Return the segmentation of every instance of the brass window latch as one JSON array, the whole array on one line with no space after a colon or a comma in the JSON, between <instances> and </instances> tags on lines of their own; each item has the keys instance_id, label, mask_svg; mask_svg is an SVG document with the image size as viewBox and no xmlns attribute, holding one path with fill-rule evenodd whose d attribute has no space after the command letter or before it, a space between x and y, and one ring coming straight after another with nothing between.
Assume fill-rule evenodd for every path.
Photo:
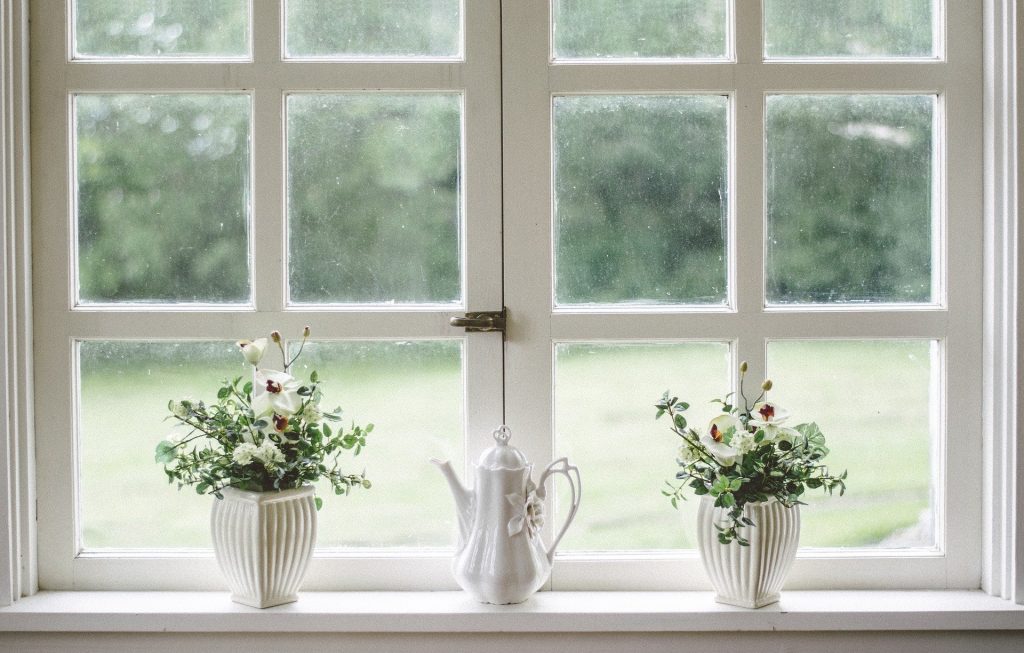
<instances>
[{"instance_id":1,"label":"brass window latch","mask_svg":"<svg viewBox=\"0 0 1024 653\"><path fill-rule=\"evenodd\" d=\"M505 334L507 314L507 308L503 307L501 311L468 312L463 316L454 316L449 319L450 326L465 328L466 332L500 332Z\"/></svg>"}]
</instances>

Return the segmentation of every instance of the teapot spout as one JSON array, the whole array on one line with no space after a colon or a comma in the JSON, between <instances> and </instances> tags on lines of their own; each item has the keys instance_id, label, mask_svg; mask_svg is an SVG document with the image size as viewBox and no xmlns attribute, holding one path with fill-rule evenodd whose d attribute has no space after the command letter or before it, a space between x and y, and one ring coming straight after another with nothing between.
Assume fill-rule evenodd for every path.
<instances>
[{"instance_id":1,"label":"teapot spout","mask_svg":"<svg viewBox=\"0 0 1024 653\"><path fill-rule=\"evenodd\" d=\"M457 477L449 462L431 458L430 461L437 466L444 475L448 483L455 501L461 542L465 542L469 534L473 516L473 492L464 487Z\"/></svg>"}]
</instances>

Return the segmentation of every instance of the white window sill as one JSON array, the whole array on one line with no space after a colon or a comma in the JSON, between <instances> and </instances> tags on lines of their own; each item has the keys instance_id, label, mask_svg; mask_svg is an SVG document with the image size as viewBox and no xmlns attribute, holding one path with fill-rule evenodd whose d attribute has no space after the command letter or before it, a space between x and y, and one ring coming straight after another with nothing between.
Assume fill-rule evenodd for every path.
<instances>
[{"instance_id":1,"label":"white window sill","mask_svg":"<svg viewBox=\"0 0 1024 653\"><path fill-rule=\"evenodd\" d=\"M541 592L523 604L511 606L482 605L460 592L304 592L297 603L260 610L232 603L225 592L42 592L0 610L0 632L175 632L184 633L261 632L320 633L324 632L461 633L633 632L961 630L1024 630L1024 607L977 591L785 591L780 603L754 611L717 604L709 592Z\"/></svg>"}]
</instances>

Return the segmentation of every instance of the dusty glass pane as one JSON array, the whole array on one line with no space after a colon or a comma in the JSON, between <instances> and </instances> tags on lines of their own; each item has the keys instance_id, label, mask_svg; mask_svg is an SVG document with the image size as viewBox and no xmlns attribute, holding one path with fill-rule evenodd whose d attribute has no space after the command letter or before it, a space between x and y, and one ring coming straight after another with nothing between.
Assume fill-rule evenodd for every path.
<instances>
[{"instance_id":1,"label":"dusty glass pane","mask_svg":"<svg viewBox=\"0 0 1024 653\"><path fill-rule=\"evenodd\" d=\"M241 303L250 300L248 231L250 194L250 97L242 94L176 95L79 95L75 97L75 130L79 299L83 303L126 302L196 302Z\"/></svg>"},{"instance_id":2,"label":"dusty glass pane","mask_svg":"<svg viewBox=\"0 0 1024 653\"><path fill-rule=\"evenodd\" d=\"M575 520L559 549L565 551L693 548L697 501L682 502L677 512L661 493L667 480L674 481L679 438L670 432L665 418L656 422L654 404L667 389L693 404L686 416L695 424L703 424L720 411L709 401L729 392L730 364L729 345L718 341L669 344L562 343L555 346L555 455L565 456L581 469L585 495ZM569 499L565 486L558 482L558 525L562 522Z\"/></svg>"},{"instance_id":3,"label":"dusty glass pane","mask_svg":"<svg viewBox=\"0 0 1024 653\"><path fill-rule=\"evenodd\" d=\"M458 57L462 52L461 0L286 0L286 49L289 57L349 57L372 58L407 57Z\"/></svg>"},{"instance_id":4,"label":"dusty glass pane","mask_svg":"<svg viewBox=\"0 0 1024 653\"><path fill-rule=\"evenodd\" d=\"M320 547L452 547L456 528L453 504L445 482L428 458L450 459L455 470L464 469L464 419L461 340L371 341L315 342L307 346L295 371L301 375L314 368L324 380L325 406L342 405L345 420L376 425L366 448L353 463L356 473L364 469L374 485L369 491L338 499L328 494L329 488L319 489L326 502L320 519L318 541Z\"/></svg>"},{"instance_id":5,"label":"dusty glass pane","mask_svg":"<svg viewBox=\"0 0 1024 653\"><path fill-rule=\"evenodd\" d=\"M139 57L180 58L205 57L242 57L248 55L250 50L248 0L74 0L75 57L129 58Z\"/></svg>"},{"instance_id":6,"label":"dusty glass pane","mask_svg":"<svg viewBox=\"0 0 1024 653\"><path fill-rule=\"evenodd\" d=\"M929 57L934 54L933 33L935 14L934 0L764 0L765 50L766 57L839 58Z\"/></svg>"},{"instance_id":7,"label":"dusty glass pane","mask_svg":"<svg viewBox=\"0 0 1024 653\"><path fill-rule=\"evenodd\" d=\"M291 95L288 99L288 161L289 261L291 300L302 303L454 303L461 300L460 241L461 226L460 97L455 94L411 94L350 93L325 95Z\"/></svg>"},{"instance_id":8,"label":"dusty glass pane","mask_svg":"<svg viewBox=\"0 0 1024 653\"><path fill-rule=\"evenodd\" d=\"M558 306L593 304L722 304L726 301L727 271L726 249L728 172L727 99L721 95L693 96L570 96L554 98L555 210L555 299Z\"/></svg>"},{"instance_id":9,"label":"dusty glass pane","mask_svg":"<svg viewBox=\"0 0 1024 653\"><path fill-rule=\"evenodd\" d=\"M726 54L726 39L728 16L728 0L556 0L552 11L555 57L561 59L584 58L724 58Z\"/></svg>"},{"instance_id":10,"label":"dusty glass pane","mask_svg":"<svg viewBox=\"0 0 1024 653\"><path fill-rule=\"evenodd\" d=\"M779 95L767 97L767 299L769 303L865 303L934 301L933 292L933 129L934 95Z\"/></svg>"},{"instance_id":11,"label":"dusty glass pane","mask_svg":"<svg viewBox=\"0 0 1024 653\"><path fill-rule=\"evenodd\" d=\"M355 458L343 456L342 463L357 474L365 469L374 486L346 497L335 497L327 486L317 488L325 503L319 515L318 546L451 546L455 518L449 495L435 469L425 461L430 457L450 458L459 470L463 466L463 396L460 341L359 342L310 343L292 372L305 377L315 368L324 382L324 406L342 406L346 421L376 424L365 451ZM154 448L174 426L166 420L168 400L187 396L212 402L222 379L251 374L233 342L159 342L89 341L80 343L81 372L79 437L82 540L85 548L209 547L210 498L168 484L160 466L154 462ZM271 349L264 364L279 368L277 352ZM400 411L395 408L396 396L401 399Z\"/></svg>"},{"instance_id":12,"label":"dusty glass pane","mask_svg":"<svg viewBox=\"0 0 1024 653\"><path fill-rule=\"evenodd\" d=\"M831 450L827 462L831 471L849 470L848 489L844 497L828 497L819 491L806 495L807 506L802 508L801 547L871 547L886 548L929 547L935 545L934 491L931 453L937 442L937 431L940 420L939 398L931 394L932 379L936 372L938 342L927 340L827 341L777 341L768 343L768 369L775 386L770 397L791 412L793 423L816 422L824 433Z\"/></svg>"},{"instance_id":13,"label":"dusty glass pane","mask_svg":"<svg viewBox=\"0 0 1024 653\"><path fill-rule=\"evenodd\" d=\"M211 497L197 495L192 489L169 485L160 465L154 462L155 445L170 433L174 423L166 420L169 400L184 397L213 401L222 380L251 373L234 342L167 342L87 341L80 343L79 478L82 546L89 549L117 548L210 547L209 518Z\"/></svg>"}]
</instances>

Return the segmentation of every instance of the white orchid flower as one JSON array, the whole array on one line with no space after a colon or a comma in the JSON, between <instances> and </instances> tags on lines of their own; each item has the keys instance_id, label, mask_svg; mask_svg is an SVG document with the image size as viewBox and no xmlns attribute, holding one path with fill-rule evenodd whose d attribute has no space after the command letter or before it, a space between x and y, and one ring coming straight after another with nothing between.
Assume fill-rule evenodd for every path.
<instances>
[{"instance_id":1,"label":"white orchid flower","mask_svg":"<svg viewBox=\"0 0 1024 653\"><path fill-rule=\"evenodd\" d=\"M770 402L760 402L753 407L749 424L758 427L779 426L789 418L790 412Z\"/></svg>"},{"instance_id":2,"label":"white orchid flower","mask_svg":"<svg viewBox=\"0 0 1024 653\"><path fill-rule=\"evenodd\" d=\"M285 416L293 415L301 409L302 399L298 393L301 383L289 374L272 370L257 370L254 375L254 382L252 408L257 417L273 414Z\"/></svg>"},{"instance_id":3,"label":"white orchid flower","mask_svg":"<svg viewBox=\"0 0 1024 653\"><path fill-rule=\"evenodd\" d=\"M712 438L717 442L722 441L724 436L732 429L735 434L744 431L741 422L731 414L722 413L711 420L708 427L708 431Z\"/></svg>"},{"instance_id":4,"label":"white orchid flower","mask_svg":"<svg viewBox=\"0 0 1024 653\"><path fill-rule=\"evenodd\" d=\"M245 340L239 340L236 343L240 348L245 359L254 366L257 366L262 359L267 345L267 338L259 338L253 341Z\"/></svg>"},{"instance_id":5,"label":"white orchid flower","mask_svg":"<svg viewBox=\"0 0 1024 653\"><path fill-rule=\"evenodd\" d=\"M737 449L722 442L715 441L711 435L703 435L700 440L705 449L713 456L718 463L724 467L729 467L734 465L741 456L741 452Z\"/></svg>"}]
</instances>

